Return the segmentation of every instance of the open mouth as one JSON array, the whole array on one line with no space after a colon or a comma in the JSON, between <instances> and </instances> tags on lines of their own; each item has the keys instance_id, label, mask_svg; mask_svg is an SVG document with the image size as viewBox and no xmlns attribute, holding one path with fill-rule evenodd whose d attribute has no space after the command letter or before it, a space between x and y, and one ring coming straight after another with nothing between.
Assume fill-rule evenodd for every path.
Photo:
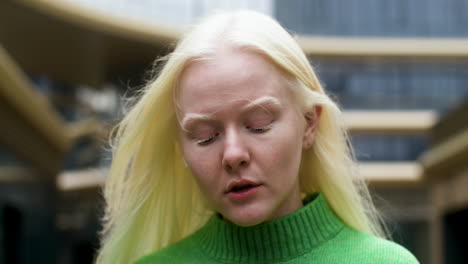
<instances>
[{"instance_id":1,"label":"open mouth","mask_svg":"<svg viewBox=\"0 0 468 264\"><path fill-rule=\"evenodd\" d=\"M246 191L251 188L258 186L259 185L249 184L243 184L241 185L236 185L232 187L229 191L230 192L239 192Z\"/></svg>"},{"instance_id":2,"label":"open mouth","mask_svg":"<svg viewBox=\"0 0 468 264\"><path fill-rule=\"evenodd\" d=\"M255 195L258 191L261 184L245 183L240 183L232 186L227 193L226 193L228 197L234 201L245 201L255 196Z\"/></svg>"},{"instance_id":3,"label":"open mouth","mask_svg":"<svg viewBox=\"0 0 468 264\"><path fill-rule=\"evenodd\" d=\"M228 197L234 201L245 201L256 195L260 188L259 187L263 185L260 183L245 179L238 179L240 180L235 180L229 183L229 185L225 193Z\"/></svg>"}]
</instances>

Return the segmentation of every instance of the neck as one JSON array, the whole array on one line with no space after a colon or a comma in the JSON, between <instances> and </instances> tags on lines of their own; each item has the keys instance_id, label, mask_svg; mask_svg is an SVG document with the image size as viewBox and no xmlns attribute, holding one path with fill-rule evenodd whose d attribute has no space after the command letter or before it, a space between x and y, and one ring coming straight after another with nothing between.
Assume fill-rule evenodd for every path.
<instances>
[{"instance_id":1,"label":"neck","mask_svg":"<svg viewBox=\"0 0 468 264\"><path fill-rule=\"evenodd\" d=\"M222 219L217 215L213 216L209 221L207 225L198 232L202 240L202 248L205 253L218 260L227 262L252 263L266 263L290 259L301 255L334 236L342 229L344 225L333 213L328 206L323 196L319 195L306 197L306 201L313 199L305 207L285 216L272 221L249 227L241 227Z\"/></svg>"}]
</instances>

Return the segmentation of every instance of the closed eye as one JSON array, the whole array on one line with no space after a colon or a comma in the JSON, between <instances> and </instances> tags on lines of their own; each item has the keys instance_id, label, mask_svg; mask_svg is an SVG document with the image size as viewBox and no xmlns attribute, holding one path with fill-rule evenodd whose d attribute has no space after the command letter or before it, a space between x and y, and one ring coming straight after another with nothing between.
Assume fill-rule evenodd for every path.
<instances>
[{"instance_id":1,"label":"closed eye","mask_svg":"<svg viewBox=\"0 0 468 264\"><path fill-rule=\"evenodd\" d=\"M208 137L200 139L195 140L195 143L201 146L205 146L208 145L214 141L219 135L219 133L216 133Z\"/></svg>"},{"instance_id":2,"label":"closed eye","mask_svg":"<svg viewBox=\"0 0 468 264\"><path fill-rule=\"evenodd\" d=\"M264 133L271 129L272 125L271 122L270 124L263 126L246 126L246 130L247 129L252 132L257 133Z\"/></svg>"}]
</instances>

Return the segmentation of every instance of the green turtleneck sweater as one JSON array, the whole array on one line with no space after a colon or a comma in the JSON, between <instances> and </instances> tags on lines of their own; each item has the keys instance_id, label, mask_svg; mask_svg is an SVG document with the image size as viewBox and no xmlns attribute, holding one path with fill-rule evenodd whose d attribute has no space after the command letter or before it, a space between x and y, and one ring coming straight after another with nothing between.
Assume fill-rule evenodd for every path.
<instances>
[{"instance_id":1,"label":"green turtleneck sweater","mask_svg":"<svg viewBox=\"0 0 468 264\"><path fill-rule=\"evenodd\" d=\"M351 263L368 264L372 263L379 264L414 264L419 263L412 254L402 247L394 243L348 227L333 213L322 195L308 196L303 208L284 217L265 223L250 227L241 227L225 221L215 214L205 226L186 238L165 248L157 251L139 260L137 264L164 263L186 263L190 264L201 263L205 264L216 263L285 263L344 264Z\"/></svg>"}]
</instances>

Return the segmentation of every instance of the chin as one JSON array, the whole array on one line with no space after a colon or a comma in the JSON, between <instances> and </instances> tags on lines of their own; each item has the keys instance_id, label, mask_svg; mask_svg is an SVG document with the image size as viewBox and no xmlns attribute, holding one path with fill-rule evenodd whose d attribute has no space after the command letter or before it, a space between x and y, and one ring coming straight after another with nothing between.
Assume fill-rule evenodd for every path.
<instances>
[{"instance_id":1,"label":"chin","mask_svg":"<svg viewBox=\"0 0 468 264\"><path fill-rule=\"evenodd\" d=\"M226 219L235 224L239 226L245 227L254 226L263 223L267 221L266 219L267 219L266 215L262 214L257 211L252 213L243 211L245 212L226 214L225 217Z\"/></svg>"}]
</instances>

